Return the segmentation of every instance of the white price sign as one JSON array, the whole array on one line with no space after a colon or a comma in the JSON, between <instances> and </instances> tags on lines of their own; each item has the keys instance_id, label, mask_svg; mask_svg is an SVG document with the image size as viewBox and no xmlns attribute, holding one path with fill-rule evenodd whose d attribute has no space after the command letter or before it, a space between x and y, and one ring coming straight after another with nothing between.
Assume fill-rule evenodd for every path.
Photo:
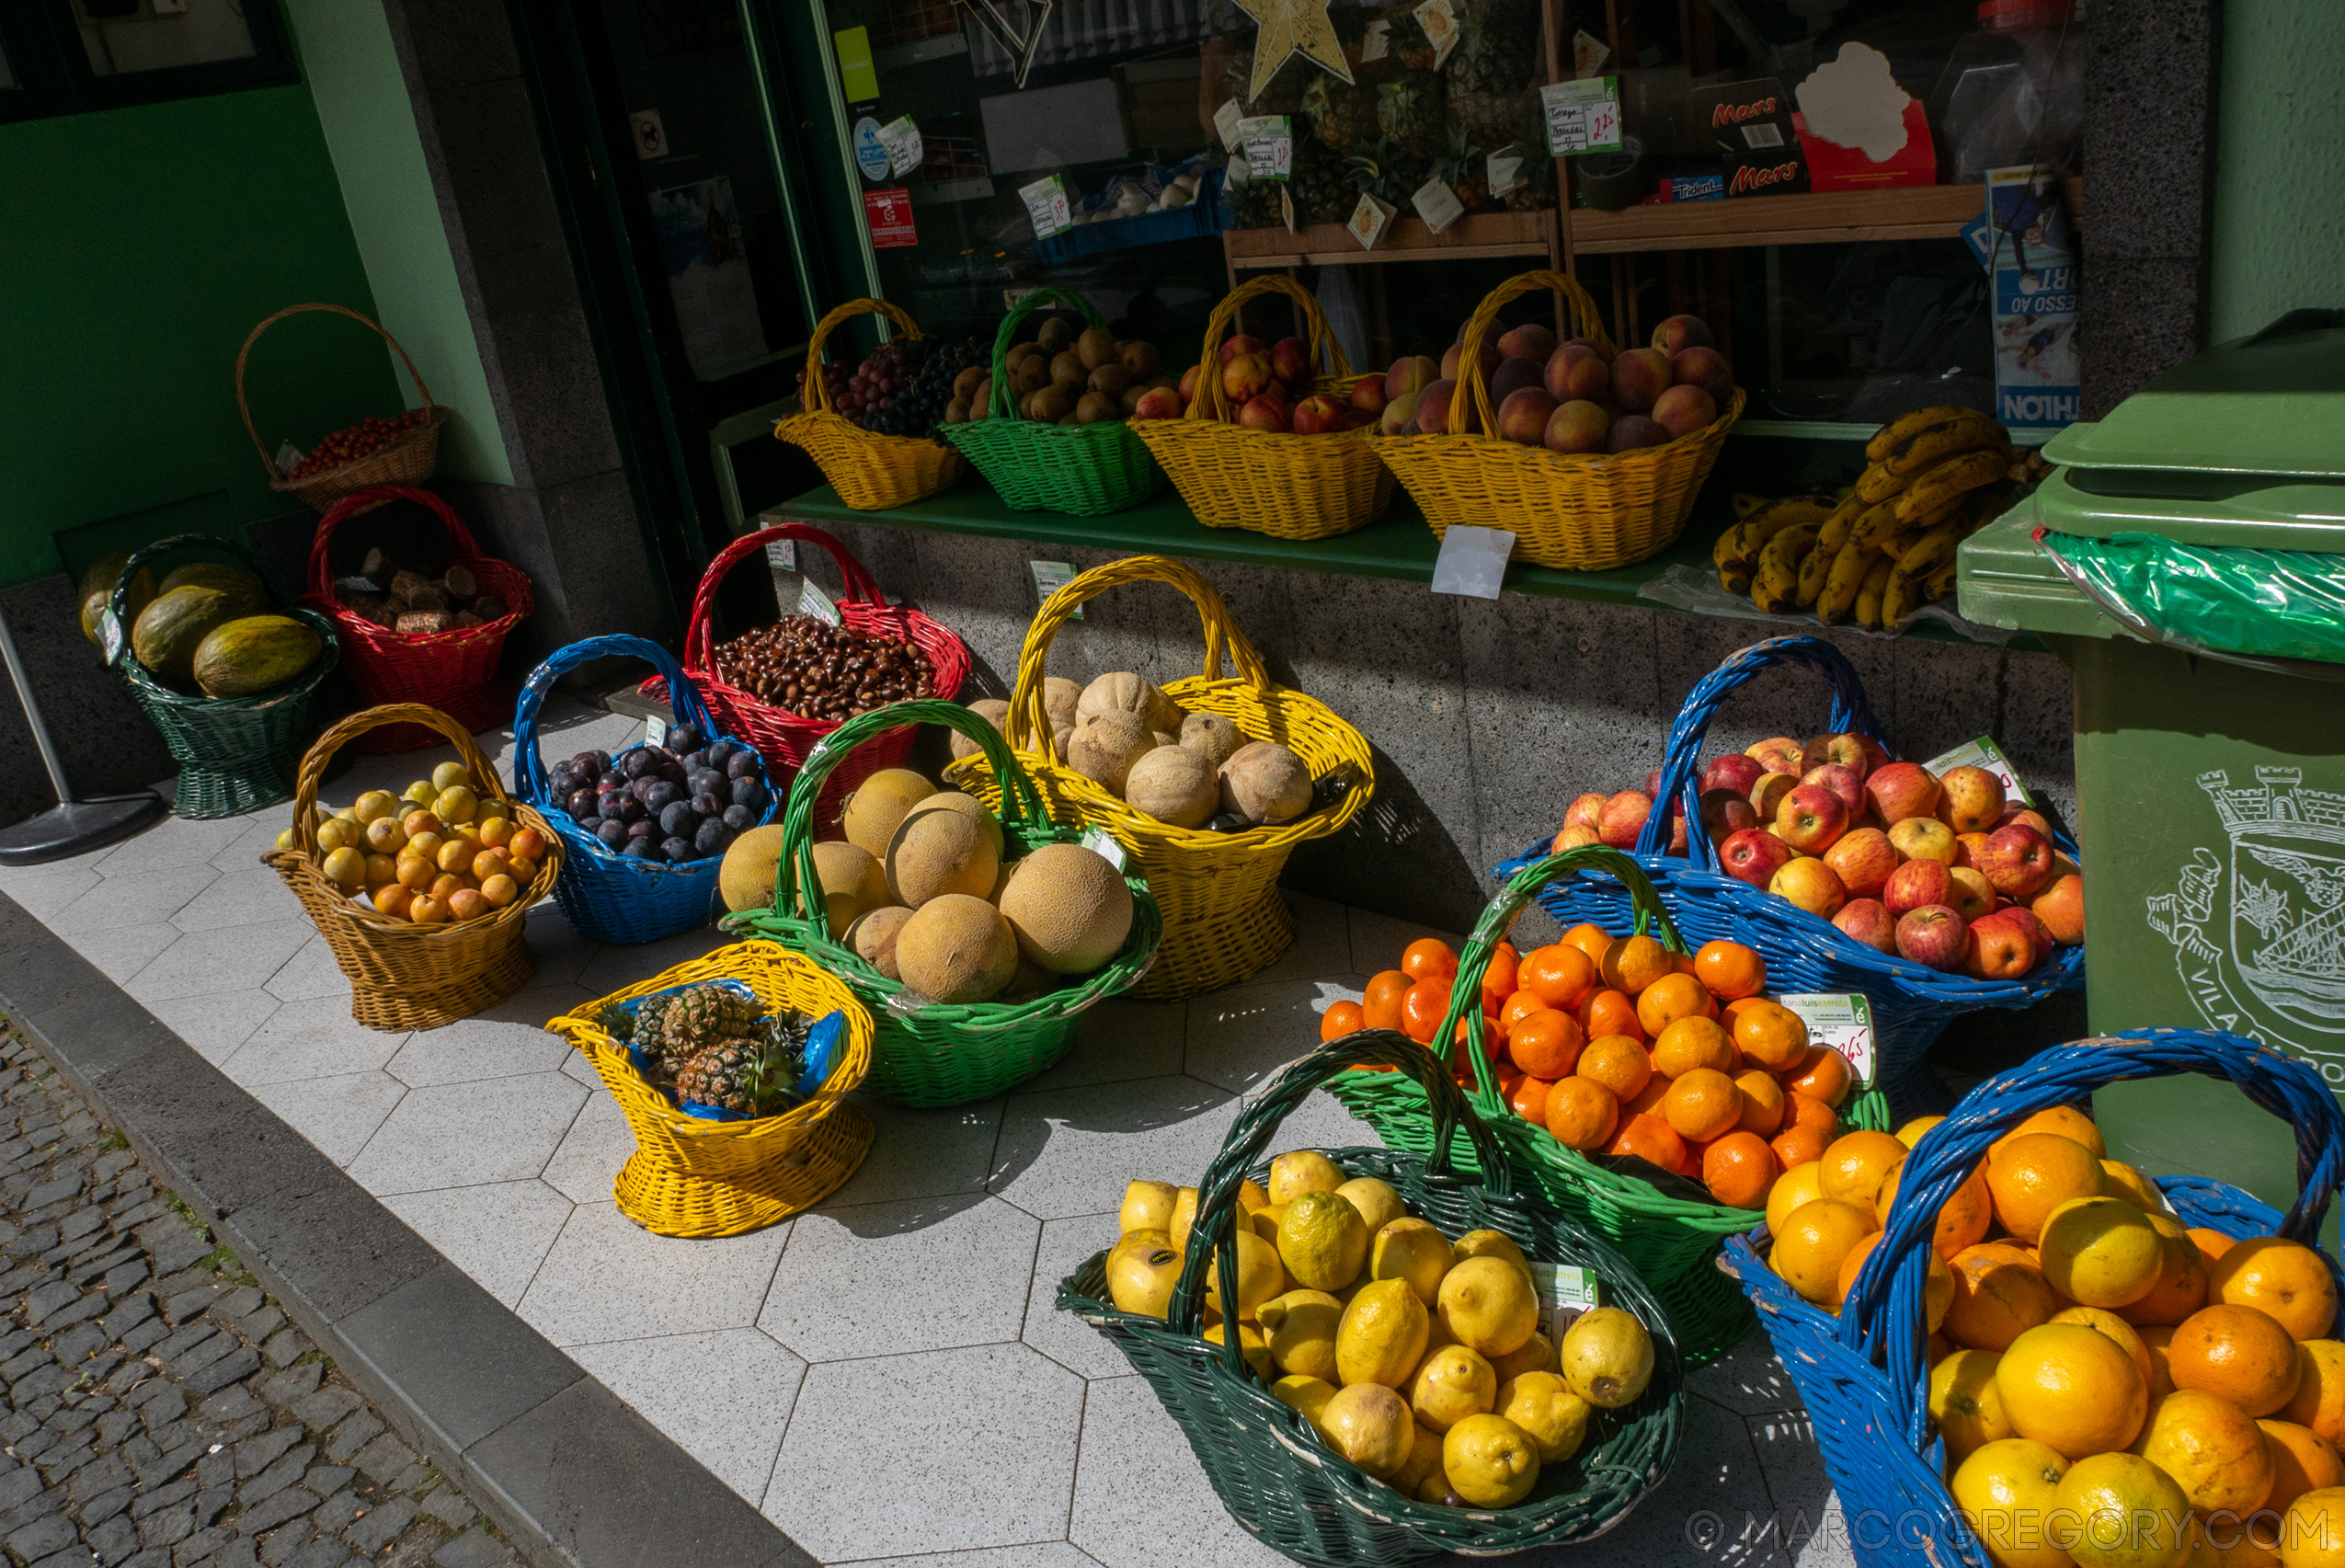
<instances>
[{"instance_id":1,"label":"white price sign","mask_svg":"<svg viewBox=\"0 0 2345 1568\"><path fill-rule=\"evenodd\" d=\"M834 602L809 577L802 579L798 608L799 612L831 624L839 624L841 617Z\"/></svg>"},{"instance_id":2,"label":"white price sign","mask_svg":"<svg viewBox=\"0 0 2345 1568\"><path fill-rule=\"evenodd\" d=\"M1232 98L1224 102L1214 114L1214 125L1225 151L1235 152L1241 143L1240 129L1244 118L1242 109L1236 99Z\"/></svg>"},{"instance_id":3,"label":"white price sign","mask_svg":"<svg viewBox=\"0 0 2345 1568\"><path fill-rule=\"evenodd\" d=\"M1126 867L1126 854L1122 845L1103 829L1094 827L1085 830L1079 841L1081 846L1089 849L1109 862L1114 868L1120 872Z\"/></svg>"},{"instance_id":4,"label":"white price sign","mask_svg":"<svg viewBox=\"0 0 2345 1568\"><path fill-rule=\"evenodd\" d=\"M1550 154L1560 155L1599 150L1619 150L1622 144L1619 77L1607 75L1556 83L1541 87L1540 94L1547 122Z\"/></svg>"},{"instance_id":5,"label":"white price sign","mask_svg":"<svg viewBox=\"0 0 2345 1568\"><path fill-rule=\"evenodd\" d=\"M920 166L924 155L922 137L914 121L907 115L879 128L878 138L888 155L889 175L901 175Z\"/></svg>"},{"instance_id":6,"label":"white price sign","mask_svg":"<svg viewBox=\"0 0 2345 1568\"><path fill-rule=\"evenodd\" d=\"M1873 1086L1878 1064L1874 1027L1868 998L1859 993L1801 993L1778 996L1775 1001L1806 1023L1811 1044L1831 1047L1849 1061L1853 1082L1860 1089Z\"/></svg>"},{"instance_id":7,"label":"white price sign","mask_svg":"<svg viewBox=\"0 0 2345 1568\"><path fill-rule=\"evenodd\" d=\"M1070 564L1056 561L1035 560L1030 563L1030 569L1035 585L1037 596L1037 610L1048 601L1055 592L1072 579L1074 574ZM1083 610L1079 604L1070 612L1070 618L1079 620L1083 618Z\"/></svg>"},{"instance_id":8,"label":"white price sign","mask_svg":"<svg viewBox=\"0 0 2345 1568\"><path fill-rule=\"evenodd\" d=\"M2002 782L2007 800L2031 808L2035 803L2017 774L2016 770L1991 737L1981 737L1922 764L1932 775L1941 777L1950 769L1962 766L1977 766L1996 776Z\"/></svg>"},{"instance_id":9,"label":"white price sign","mask_svg":"<svg viewBox=\"0 0 2345 1568\"><path fill-rule=\"evenodd\" d=\"M1061 178L1054 174L1019 189L1019 194L1025 203L1036 238L1047 238L1072 227L1070 204Z\"/></svg>"},{"instance_id":10,"label":"white price sign","mask_svg":"<svg viewBox=\"0 0 2345 1568\"><path fill-rule=\"evenodd\" d=\"M1465 212L1462 204L1452 189L1437 177L1429 179L1413 194L1412 204L1431 233L1438 235Z\"/></svg>"},{"instance_id":11,"label":"white price sign","mask_svg":"<svg viewBox=\"0 0 2345 1568\"><path fill-rule=\"evenodd\" d=\"M656 747L665 745L669 727L668 720L653 716L646 721L646 743Z\"/></svg>"},{"instance_id":12,"label":"white price sign","mask_svg":"<svg viewBox=\"0 0 2345 1568\"><path fill-rule=\"evenodd\" d=\"M1285 180L1290 177L1293 155L1290 117L1281 115L1251 117L1241 120L1240 129L1251 178L1268 180Z\"/></svg>"},{"instance_id":13,"label":"white price sign","mask_svg":"<svg viewBox=\"0 0 2345 1568\"><path fill-rule=\"evenodd\" d=\"M1564 1333L1580 1314L1600 1305L1598 1282L1593 1272L1582 1266L1532 1261L1529 1265L1541 1310L1542 1325L1553 1344L1560 1345Z\"/></svg>"}]
</instances>

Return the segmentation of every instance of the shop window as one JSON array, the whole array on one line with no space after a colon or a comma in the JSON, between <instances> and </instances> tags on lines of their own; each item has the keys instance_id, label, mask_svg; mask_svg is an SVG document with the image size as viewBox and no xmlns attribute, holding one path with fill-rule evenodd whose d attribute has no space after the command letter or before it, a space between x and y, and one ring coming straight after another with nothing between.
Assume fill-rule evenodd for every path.
<instances>
[{"instance_id":1,"label":"shop window","mask_svg":"<svg viewBox=\"0 0 2345 1568\"><path fill-rule=\"evenodd\" d=\"M15 120L85 112L288 83L299 79L287 34L274 0L28 0L0 10L0 120Z\"/></svg>"}]
</instances>

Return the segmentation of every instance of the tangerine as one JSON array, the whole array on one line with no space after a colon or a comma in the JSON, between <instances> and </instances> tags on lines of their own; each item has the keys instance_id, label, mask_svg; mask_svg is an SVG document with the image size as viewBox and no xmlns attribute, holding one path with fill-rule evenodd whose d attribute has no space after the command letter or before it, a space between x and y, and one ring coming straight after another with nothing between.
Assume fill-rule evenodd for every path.
<instances>
[{"instance_id":1,"label":"tangerine","mask_svg":"<svg viewBox=\"0 0 2345 1568\"><path fill-rule=\"evenodd\" d=\"M1664 975L1645 988L1635 999L1639 1023L1648 1036L1658 1039L1670 1025L1682 1019L1698 1017L1706 1021L1714 1020L1717 1010L1714 1000L1695 977L1684 974Z\"/></svg>"},{"instance_id":2,"label":"tangerine","mask_svg":"<svg viewBox=\"0 0 2345 1568\"><path fill-rule=\"evenodd\" d=\"M1847 1060L1834 1047L1813 1045L1807 1049L1796 1072L1786 1076L1786 1087L1793 1093L1807 1095L1836 1108L1845 1100L1852 1085L1852 1073Z\"/></svg>"},{"instance_id":3,"label":"tangerine","mask_svg":"<svg viewBox=\"0 0 2345 1568\"><path fill-rule=\"evenodd\" d=\"M1458 956L1447 944L1436 938L1425 937L1412 942L1404 950L1400 967L1413 982L1433 979L1451 979L1457 975L1458 967Z\"/></svg>"},{"instance_id":4,"label":"tangerine","mask_svg":"<svg viewBox=\"0 0 2345 1568\"><path fill-rule=\"evenodd\" d=\"M1671 1085L1672 1081L1655 1072L1638 1092L1624 1103L1624 1114L1652 1113L1658 1115Z\"/></svg>"},{"instance_id":5,"label":"tangerine","mask_svg":"<svg viewBox=\"0 0 2345 1568\"><path fill-rule=\"evenodd\" d=\"M1511 943L1501 942L1493 950L1485 967L1480 986L1484 1011L1494 1014L1499 1012L1503 1004L1518 988L1518 955Z\"/></svg>"},{"instance_id":6,"label":"tangerine","mask_svg":"<svg viewBox=\"0 0 2345 1568\"><path fill-rule=\"evenodd\" d=\"M1526 1075L1510 1089L1508 1103L1516 1115L1537 1126L1546 1125L1547 1103L1554 1082L1540 1077Z\"/></svg>"},{"instance_id":7,"label":"tangerine","mask_svg":"<svg viewBox=\"0 0 2345 1568\"><path fill-rule=\"evenodd\" d=\"M1575 1014L1586 1037L1593 1039L1605 1035L1626 1035L1642 1044L1649 1038L1637 1017L1633 1001L1622 992L1607 989L1596 989L1584 998Z\"/></svg>"},{"instance_id":8,"label":"tangerine","mask_svg":"<svg viewBox=\"0 0 2345 1568\"><path fill-rule=\"evenodd\" d=\"M2154 1403L2139 1439L2139 1451L2179 1484L2191 1506L2203 1515L2224 1512L2243 1516L2262 1507L2273 1488L2275 1455L2255 1421L2225 1400L2197 1391L2177 1391Z\"/></svg>"},{"instance_id":9,"label":"tangerine","mask_svg":"<svg viewBox=\"0 0 2345 1568\"><path fill-rule=\"evenodd\" d=\"M2032 1246L2051 1211L2074 1198L2100 1196L2105 1190L2105 1174L2091 1150L2061 1133L2034 1132L2008 1140L1990 1150L1987 1177L1996 1219L2018 1240Z\"/></svg>"},{"instance_id":10,"label":"tangerine","mask_svg":"<svg viewBox=\"0 0 2345 1568\"><path fill-rule=\"evenodd\" d=\"M2297 1391L2303 1369L2294 1343L2279 1322L2256 1308L2220 1302L2202 1309L2176 1327L2167 1350L2169 1373L2178 1390L2195 1389L2226 1399L2252 1416L2271 1415L2285 1407Z\"/></svg>"},{"instance_id":11,"label":"tangerine","mask_svg":"<svg viewBox=\"0 0 2345 1568\"><path fill-rule=\"evenodd\" d=\"M2254 1423L2266 1439L2273 1471L2271 1490L2261 1505L2275 1510L2283 1509L2303 1493L2345 1484L2345 1462L2332 1444L2303 1425L2263 1418Z\"/></svg>"},{"instance_id":12,"label":"tangerine","mask_svg":"<svg viewBox=\"0 0 2345 1568\"><path fill-rule=\"evenodd\" d=\"M1578 1024L1566 1013L1551 1009L1543 1009L1525 1016L1506 1033L1506 1050L1516 1064L1527 1073L1553 1081L1572 1072L1585 1043Z\"/></svg>"},{"instance_id":13,"label":"tangerine","mask_svg":"<svg viewBox=\"0 0 2345 1568\"><path fill-rule=\"evenodd\" d=\"M1733 1044L1716 1023L1706 1017L1696 1015L1676 1019L1653 1036L1652 1056L1656 1070L1672 1079L1699 1068L1730 1074L1742 1065Z\"/></svg>"},{"instance_id":14,"label":"tangerine","mask_svg":"<svg viewBox=\"0 0 2345 1568\"><path fill-rule=\"evenodd\" d=\"M1533 993L1543 1005L1563 1009L1574 1009L1598 984L1598 972L1595 959L1576 946L1560 943L1537 949L1523 959L1517 968L1517 982L1522 991Z\"/></svg>"},{"instance_id":15,"label":"tangerine","mask_svg":"<svg viewBox=\"0 0 2345 1568\"><path fill-rule=\"evenodd\" d=\"M1401 1030L1419 1044L1428 1044L1434 1039L1451 1005L1452 983L1448 979L1427 979L1413 983L1403 997L1401 1007Z\"/></svg>"},{"instance_id":16,"label":"tangerine","mask_svg":"<svg viewBox=\"0 0 2345 1568\"><path fill-rule=\"evenodd\" d=\"M1610 1090L1588 1078L1574 1076L1559 1080L1550 1091L1547 1103L1547 1127L1564 1146L1584 1152L1604 1146L1613 1136L1619 1119L1619 1102Z\"/></svg>"},{"instance_id":17,"label":"tangerine","mask_svg":"<svg viewBox=\"0 0 2345 1568\"><path fill-rule=\"evenodd\" d=\"M1367 1027L1400 1030L1402 1024L1401 1009L1402 1000L1414 982L1401 971L1394 969L1380 972L1371 979L1365 991L1362 1005L1364 1023Z\"/></svg>"},{"instance_id":18,"label":"tangerine","mask_svg":"<svg viewBox=\"0 0 2345 1568\"><path fill-rule=\"evenodd\" d=\"M1828 1141L1826 1135L1812 1127L1790 1127L1770 1140L1770 1147L1787 1170L1819 1162Z\"/></svg>"},{"instance_id":19,"label":"tangerine","mask_svg":"<svg viewBox=\"0 0 2345 1568\"><path fill-rule=\"evenodd\" d=\"M1564 933L1560 944L1578 949L1596 965L1600 966L1605 955L1615 940L1612 935L1593 923L1584 922Z\"/></svg>"},{"instance_id":20,"label":"tangerine","mask_svg":"<svg viewBox=\"0 0 2345 1568\"><path fill-rule=\"evenodd\" d=\"M1364 1028L1364 1011L1361 1004L1346 1001L1339 1001L1331 1004L1322 1014L1320 1034L1322 1043L1342 1037Z\"/></svg>"},{"instance_id":21,"label":"tangerine","mask_svg":"<svg viewBox=\"0 0 2345 1568\"><path fill-rule=\"evenodd\" d=\"M1664 1170L1676 1171L1685 1163L1686 1145L1680 1135L1661 1117L1648 1113L1639 1113L1628 1116L1608 1148L1610 1155L1640 1157Z\"/></svg>"},{"instance_id":22,"label":"tangerine","mask_svg":"<svg viewBox=\"0 0 2345 1568\"><path fill-rule=\"evenodd\" d=\"M1612 1034L1591 1039L1580 1054L1573 1068L1575 1075L1600 1084L1619 1099L1627 1100L1643 1089L1653 1076L1652 1060L1641 1042L1625 1035Z\"/></svg>"},{"instance_id":23,"label":"tangerine","mask_svg":"<svg viewBox=\"0 0 2345 1568\"><path fill-rule=\"evenodd\" d=\"M2298 1346L2301 1372L2297 1391L2282 1413L2288 1421L2308 1427L2333 1444L2345 1438L2345 1344L2332 1338L2301 1342Z\"/></svg>"},{"instance_id":24,"label":"tangerine","mask_svg":"<svg viewBox=\"0 0 2345 1568\"><path fill-rule=\"evenodd\" d=\"M1933 1250L1947 1259L1984 1239L1992 1220L1991 1203L1983 1170L1975 1170L1938 1213L1933 1230ZM1902 1173L1902 1162L1885 1176L1876 1198L1876 1218L1884 1227L1893 1207Z\"/></svg>"},{"instance_id":25,"label":"tangerine","mask_svg":"<svg viewBox=\"0 0 2345 1568\"><path fill-rule=\"evenodd\" d=\"M2004 1351L1996 1368L1996 1384L2013 1427L2022 1436L2040 1441L2073 1459L2127 1447L2141 1431L2148 1411L2146 1385L2126 1348L2090 1326L2046 1322L2020 1332Z\"/></svg>"},{"instance_id":26,"label":"tangerine","mask_svg":"<svg viewBox=\"0 0 2345 1568\"><path fill-rule=\"evenodd\" d=\"M1739 1124L1742 1112L1742 1097L1733 1080L1723 1073L1709 1068L1695 1068L1672 1079L1662 1103L1662 1116L1679 1135L1694 1142L1706 1142L1723 1137Z\"/></svg>"},{"instance_id":27,"label":"tangerine","mask_svg":"<svg viewBox=\"0 0 2345 1568\"><path fill-rule=\"evenodd\" d=\"M1947 1485L1996 1568L2072 1568L2074 1561L2065 1548L2065 1536L2055 1517L2058 1485L2071 1467L2067 1458L2043 1444L2022 1437L2009 1436L1984 1441L1961 1461Z\"/></svg>"},{"instance_id":28,"label":"tangerine","mask_svg":"<svg viewBox=\"0 0 2345 1568\"><path fill-rule=\"evenodd\" d=\"M1818 1098L1786 1088L1785 1126L1806 1128L1817 1132L1827 1145L1838 1134L1839 1119L1834 1108Z\"/></svg>"},{"instance_id":29,"label":"tangerine","mask_svg":"<svg viewBox=\"0 0 2345 1568\"><path fill-rule=\"evenodd\" d=\"M1767 974L1764 960L1755 949L1739 943L1720 939L1705 943L1694 956L1694 974L1712 996L1722 1001L1752 997L1764 988Z\"/></svg>"},{"instance_id":30,"label":"tangerine","mask_svg":"<svg viewBox=\"0 0 2345 1568\"><path fill-rule=\"evenodd\" d=\"M2032 1257L2009 1242L1989 1242L1965 1248L1948 1260L1956 1282L1945 1323L1946 1331L1958 1345L2003 1352L2024 1332L2048 1322L2057 1309L2053 1294Z\"/></svg>"},{"instance_id":31,"label":"tangerine","mask_svg":"<svg viewBox=\"0 0 2345 1568\"><path fill-rule=\"evenodd\" d=\"M1738 1123L1740 1130L1755 1134L1763 1139L1773 1137L1784 1125L1786 1096L1780 1086L1769 1074L1752 1069L1735 1075L1733 1081L1741 1096L1741 1114Z\"/></svg>"},{"instance_id":32,"label":"tangerine","mask_svg":"<svg viewBox=\"0 0 2345 1568\"><path fill-rule=\"evenodd\" d=\"M2208 1270L2208 1297L2232 1305L2255 1307L2274 1319L2298 1342L2322 1337L2334 1333L2338 1315L2338 1294L2327 1265L2317 1253L2301 1243L2271 1235L2241 1239Z\"/></svg>"},{"instance_id":33,"label":"tangerine","mask_svg":"<svg viewBox=\"0 0 2345 1568\"><path fill-rule=\"evenodd\" d=\"M2210 1271L2217 1261L2236 1243L2236 1239L2210 1228L2191 1228L2186 1232L2192 1240Z\"/></svg>"},{"instance_id":34,"label":"tangerine","mask_svg":"<svg viewBox=\"0 0 2345 1568\"><path fill-rule=\"evenodd\" d=\"M1642 993L1646 988L1675 969L1674 955L1658 941L1649 936L1631 935L1610 944L1598 963L1605 985L1632 996Z\"/></svg>"},{"instance_id":35,"label":"tangerine","mask_svg":"<svg viewBox=\"0 0 2345 1568\"><path fill-rule=\"evenodd\" d=\"M2067 1138L2091 1150L2097 1162L2107 1155L2102 1135L2088 1115L2073 1106L2058 1105L2030 1115L1989 1148L1990 1162L1999 1158L2002 1150L2019 1137L2051 1132Z\"/></svg>"},{"instance_id":36,"label":"tangerine","mask_svg":"<svg viewBox=\"0 0 2345 1568\"><path fill-rule=\"evenodd\" d=\"M2164 1213L2152 1213L2146 1218L2160 1238L2162 1251L2160 1273L2147 1294L2118 1310L2119 1315L2135 1325L2176 1325L2207 1303L2208 1272L2205 1262L2179 1221Z\"/></svg>"},{"instance_id":37,"label":"tangerine","mask_svg":"<svg viewBox=\"0 0 2345 1568\"><path fill-rule=\"evenodd\" d=\"M1700 1177L1717 1201L1729 1207L1749 1209L1762 1208L1780 1170L1774 1154L1762 1139L1753 1132L1734 1129L1710 1142L1703 1153Z\"/></svg>"},{"instance_id":38,"label":"tangerine","mask_svg":"<svg viewBox=\"0 0 2345 1568\"><path fill-rule=\"evenodd\" d=\"M1767 1001L1754 1001L1737 1004L1731 1015L1733 1043L1745 1058L1771 1072L1790 1071L1804 1061L1809 1048L1809 1033L1804 1020L1780 1004Z\"/></svg>"},{"instance_id":39,"label":"tangerine","mask_svg":"<svg viewBox=\"0 0 2345 1568\"><path fill-rule=\"evenodd\" d=\"M1498 1024L1509 1032L1523 1018L1532 1013L1548 1009L1549 1004L1534 991L1526 988L1518 990L1508 997L1498 1012Z\"/></svg>"},{"instance_id":40,"label":"tangerine","mask_svg":"<svg viewBox=\"0 0 2345 1568\"><path fill-rule=\"evenodd\" d=\"M2147 1389L2153 1383L2156 1373L2147 1345L2133 1327L2109 1310L2078 1305L2065 1308L2048 1321L2059 1323L2079 1323L2101 1333L2128 1352ZM2152 1396L2152 1408L2155 1413L2156 1399Z\"/></svg>"}]
</instances>

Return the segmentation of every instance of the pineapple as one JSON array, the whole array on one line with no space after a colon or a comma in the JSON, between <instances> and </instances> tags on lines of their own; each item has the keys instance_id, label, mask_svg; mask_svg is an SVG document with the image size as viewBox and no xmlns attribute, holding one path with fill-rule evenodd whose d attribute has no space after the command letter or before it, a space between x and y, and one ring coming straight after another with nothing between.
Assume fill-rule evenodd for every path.
<instances>
[{"instance_id":1,"label":"pineapple","mask_svg":"<svg viewBox=\"0 0 2345 1568\"><path fill-rule=\"evenodd\" d=\"M676 1072L675 1093L678 1099L756 1117L775 1114L798 1102L792 1088L800 1067L769 1031L761 1038L726 1037L692 1055Z\"/></svg>"},{"instance_id":2,"label":"pineapple","mask_svg":"<svg viewBox=\"0 0 2345 1568\"><path fill-rule=\"evenodd\" d=\"M672 1075L685 1061L718 1040L746 1035L757 1010L751 999L726 987L703 983L646 1001L638 1008L633 1039L660 1076Z\"/></svg>"},{"instance_id":3,"label":"pineapple","mask_svg":"<svg viewBox=\"0 0 2345 1568\"><path fill-rule=\"evenodd\" d=\"M1338 152L1313 140L1296 143L1291 193L1298 223L1341 223L1349 214L1356 200L1345 177L1345 161Z\"/></svg>"},{"instance_id":4,"label":"pineapple","mask_svg":"<svg viewBox=\"0 0 2345 1568\"><path fill-rule=\"evenodd\" d=\"M1377 90L1376 121L1378 132L1428 161L1441 136L1444 116L1444 94L1441 77L1428 70L1406 73L1400 80L1380 85Z\"/></svg>"},{"instance_id":5,"label":"pineapple","mask_svg":"<svg viewBox=\"0 0 2345 1568\"><path fill-rule=\"evenodd\" d=\"M1543 143L1528 143L1518 140L1513 146L1529 149L1519 172L1520 183L1507 192L1502 200L1507 210L1520 212L1553 209L1557 202L1557 184L1554 160L1546 153Z\"/></svg>"},{"instance_id":6,"label":"pineapple","mask_svg":"<svg viewBox=\"0 0 2345 1568\"><path fill-rule=\"evenodd\" d=\"M1460 40L1448 64L1451 91L1455 94L1492 94L1512 100L1530 86L1540 49L1540 22L1534 0L1464 0L1459 8Z\"/></svg>"},{"instance_id":7,"label":"pineapple","mask_svg":"<svg viewBox=\"0 0 2345 1568\"><path fill-rule=\"evenodd\" d=\"M1361 143L1347 163L1350 185L1355 192L1372 195L1405 212L1410 197L1424 183L1425 166L1387 138L1372 143Z\"/></svg>"},{"instance_id":8,"label":"pineapple","mask_svg":"<svg viewBox=\"0 0 2345 1568\"><path fill-rule=\"evenodd\" d=\"M1313 134L1326 146L1341 152L1370 135L1376 128L1376 95L1371 87L1348 86L1323 73L1311 83L1303 95L1302 111L1310 123Z\"/></svg>"},{"instance_id":9,"label":"pineapple","mask_svg":"<svg viewBox=\"0 0 2345 1568\"><path fill-rule=\"evenodd\" d=\"M1434 163L1432 171L1451 189L1468 214L1481 211L1490 203L1487 165L1482 151L1459 133L1445 141Z\"/></svg>"},{"instance_id":10,"label":"pineapple","mask_svg":"<svg viewBox=\"0 0 2345 1568\"><path fill-rule=\"evenodd\" d=\"M1436 51L1413 10L1419 0L1403 0L1388 11L1388 57L1406 71L1429 71L1434 67Z\"/></svg>"}]
</instances>

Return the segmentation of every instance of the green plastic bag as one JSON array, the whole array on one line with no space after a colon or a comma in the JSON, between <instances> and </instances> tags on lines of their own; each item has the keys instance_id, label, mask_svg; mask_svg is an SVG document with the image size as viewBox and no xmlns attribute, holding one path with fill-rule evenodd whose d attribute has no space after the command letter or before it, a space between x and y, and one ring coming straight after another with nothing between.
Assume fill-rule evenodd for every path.
<instances>
[{"instance_id":1,"label":"green plastic bag","mask_svg":"<svg viewBox=\"0 0 2345 1568\"><path fill-rule=\"evenodd\" d=\"M2191 545L2145 532L2119 533L2104 540L2037 529L2034 539L2056 566L2107 612L2148 640L2208 657L2310 660L2345 665L2345 556L2315 553Z\"/></svg>"}]
</instances>

